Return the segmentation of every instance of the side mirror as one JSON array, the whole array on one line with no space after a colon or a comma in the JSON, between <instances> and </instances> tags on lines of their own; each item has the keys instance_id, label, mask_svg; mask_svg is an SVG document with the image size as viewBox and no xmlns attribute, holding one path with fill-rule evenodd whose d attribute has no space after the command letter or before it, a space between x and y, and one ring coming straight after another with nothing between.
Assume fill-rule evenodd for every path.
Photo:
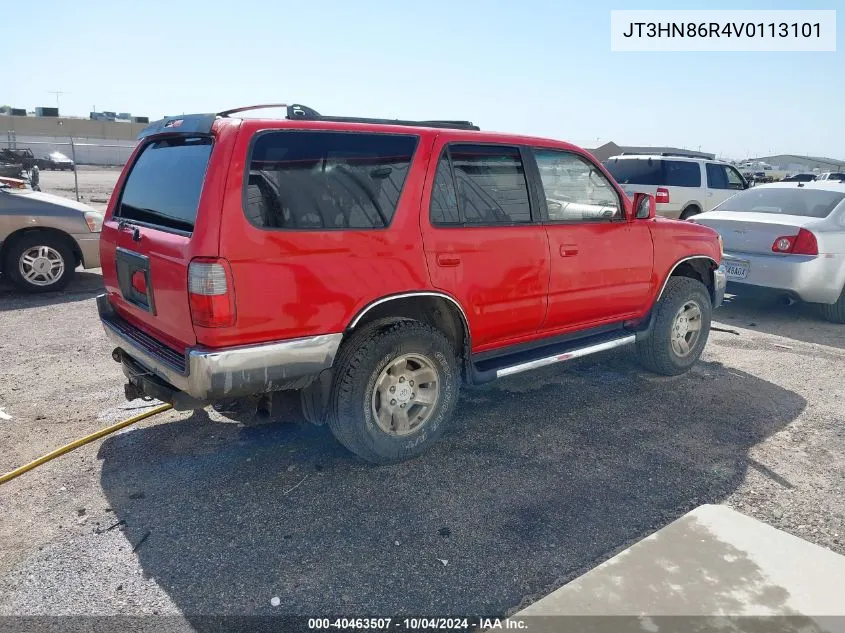
<instances>
[{"instance_id":1,"label":"side mirror","mask_svg":"<svg viewBox=\"0 0 845 633\"><path fill-rule=\"evenodd\" d=\"M638 192L634 194L633 201L634 219L651 219L655 217L656 213L656 201L654 196L644 193Z\"/></svg>"}]
</instances>

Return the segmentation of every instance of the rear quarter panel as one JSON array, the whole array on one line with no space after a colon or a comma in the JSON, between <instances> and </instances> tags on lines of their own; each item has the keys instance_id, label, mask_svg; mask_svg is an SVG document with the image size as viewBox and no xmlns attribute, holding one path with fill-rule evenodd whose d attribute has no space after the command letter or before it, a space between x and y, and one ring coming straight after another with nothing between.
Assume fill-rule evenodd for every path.
<instances>
[{"instance_id":1,"label":"rear quarter panel","mask_svg":"<svg viewBox=\"0 0 845 633\"><path fill-rule=\"evenodd\" d=\"M279 340L344 331L356 313L372 301L388 295L430 287L422 246L419 224L419 207L434 134L422 133L396 212L388 228L373 230L296 230L255 228L247 219L242 204L245 172L251 138L259 131L271 129L303 128L290 122L266 122L245 120L235 145L224 196L220 235L220 255L229 261L234 281L237 314L236 327L216 330L196 328L198 342L213 347ZM314 122L308 129L339 129L331 124Z\"/></svg>"}]
</instances>

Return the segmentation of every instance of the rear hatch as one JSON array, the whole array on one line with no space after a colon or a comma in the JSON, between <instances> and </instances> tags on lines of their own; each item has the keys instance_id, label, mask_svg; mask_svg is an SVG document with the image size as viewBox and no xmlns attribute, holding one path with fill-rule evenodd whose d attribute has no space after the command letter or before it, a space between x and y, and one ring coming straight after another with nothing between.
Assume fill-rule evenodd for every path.
<instances>
[{"instance_id":1,"label":"rear hatch","mask_svg":"<svg viewBox=\"0 0 845 633\"><path fill-rule=\"evenodd\" d=\"M213 256L217 255L217 229L214 225L215 216L203 219L203 188L214 142L210 134L155 136L141 143L115 190L101 235L101 257L104 280L110 301L120 315L134 325L180 352L196 342L191 316L188 293L188 265L200 249L202 255Z\"/></svg>"},{"instance_id":2,"label":"rear hatch","mask_svg":"<svg viewBox=\"0 0 845 633\"><path fill-rule=\"evenodd\" d=\"M610 158L603 164L629 197L638 192L654 195L658 203L682 203L684 200L672 199L671 189L676 187L691 188L700 188L702 184L701 168L698 162L679 160L662 157L650 157L626 158ZM682 198L686 195L682 193Z\"/></svg>"},{"instance_id":3,"label":"rear hatch","mask_svg":"<svg viewBox=\"0 0 845 633\"><path fill-rule=\"evenodd\" d=\"M631 198L638 192L656 196L657 188L664 185L663 179L662 160L658 159L644 159L618 158L605 161L604 165L621 187L627 196Z\"/></svg>"}]
</instances>

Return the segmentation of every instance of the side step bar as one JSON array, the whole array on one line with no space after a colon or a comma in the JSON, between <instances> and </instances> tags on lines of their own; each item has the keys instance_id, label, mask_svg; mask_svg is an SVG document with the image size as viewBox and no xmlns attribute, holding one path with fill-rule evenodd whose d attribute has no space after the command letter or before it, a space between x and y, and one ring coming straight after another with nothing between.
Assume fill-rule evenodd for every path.
<instances>
[{"instance_id":1,"label":"side step bar","mask_svg":"<svg viewBox=\"0 0 845 633\"><path fill-rule=\"evenodd\" d=\"M633 333L625 336L609 340L579 348L572 349L563 353L552 355L505 367L496 370L496 378L500 378L535 369L549 365L578 358L630 344L635 342L636 337Z\"/></svg>"}]
</instances>

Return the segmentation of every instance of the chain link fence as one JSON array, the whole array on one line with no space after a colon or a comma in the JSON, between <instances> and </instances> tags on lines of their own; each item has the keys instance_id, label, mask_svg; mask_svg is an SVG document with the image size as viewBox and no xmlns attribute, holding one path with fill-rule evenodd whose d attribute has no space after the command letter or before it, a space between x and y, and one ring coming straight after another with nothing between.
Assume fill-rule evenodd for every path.
<instances>
[{"instance_id":1,"label":"chain link fence","mask_svg":"<svg viewBox=\"0 0 845 633\"><path fill-rule=\"evenodd\" d=\"M107 202L122 167L128 160L137 143L133 140L118 140L71 137L27 137L8 132L0 136L0 149L11 149L23 163L20 176L34 188L91 204L96 207L104 207ZM63 161L57 152L67 157L71 162ZM4 159L0 156L0 162L9 162Z\"/></svg>"}]
</instances>

